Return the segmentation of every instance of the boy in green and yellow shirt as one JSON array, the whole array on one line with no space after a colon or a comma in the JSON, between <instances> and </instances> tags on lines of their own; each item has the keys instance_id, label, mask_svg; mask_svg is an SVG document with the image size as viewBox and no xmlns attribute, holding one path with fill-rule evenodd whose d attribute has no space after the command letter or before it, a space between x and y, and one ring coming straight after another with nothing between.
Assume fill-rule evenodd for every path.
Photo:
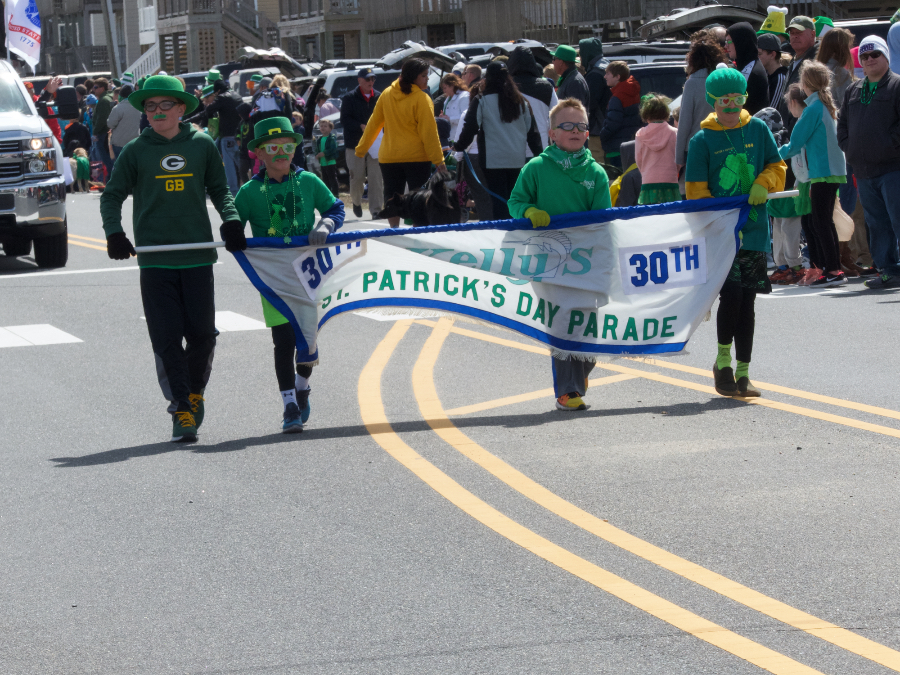
<instances>
[{"instance_id":1,"label":"boy in green and yellow shirt","mask_svg":"<svg viewBox=\"0 0 900 675\"><path fill-rule=\"evenodd\" d=\"M134 195L133 222L135 242L140 246L214 242L206 201L207 192L226 225L238 218L227 183L221 158L211 138L179 120L198 106L197 98L185 92L178 78L161 75L147 78L142 89L130 95L127 102L147 114L151 126L122 149L99 203L110 258L121 260L137 255L144 312L156 361L159 382L173 418L172 442L194 442L204 415L204 393L210 374L216 341L213 266L217 258L214 248L136 254L121 225L122 204L129 194Z\"/></svg>"},{"instance_id":2,"label":"boy in green and yellow shirt","mask_svg":"<svg viewBox=\"0 0 900 675\"><path fill-rule=\"evenodd\" d=\"M608 176L585 147L588 131L587 112L579 100L570 98L562 101L550 111L550 144L542 154L528 162L522 170L508 202L509 211L513 218L529 218L535 227L546 227L554 215L611 208ZM594 362L575 359L561 359L554 357L552 368L557 409L565 411L587 410L582 397L586 391L588 376L594 366Z\"/></svg>"},{"instance_id":3,"label":"boy in green and yellow shirt","mask_svg":"<svg viewBox=\"0 0 900 675\"><path fill-rule=\"evenodd\" d=\"M246 248L243 223L250 222L252 236L285 238L307 235L311 246L324 245L327 235L344 224L344 206L315 174L304 171L290 163L298 144L303 138L293 130L290 120L284 117L273 117L258 122L254 128L254 137L247 147L256 153L265 167L240 188L234 202L241 220L223 226L222 235L229 252ZM288 320L263 297L262 302L266 325L271 328L275 354L275 369L284 407L282 429L285 434L301 432L310 412L309 400L309 378L318 360L317 352L313 354L297 352L294 330ZM321 218L316 222L315 210L319 212Z\"/></svg>"}]
</instances>

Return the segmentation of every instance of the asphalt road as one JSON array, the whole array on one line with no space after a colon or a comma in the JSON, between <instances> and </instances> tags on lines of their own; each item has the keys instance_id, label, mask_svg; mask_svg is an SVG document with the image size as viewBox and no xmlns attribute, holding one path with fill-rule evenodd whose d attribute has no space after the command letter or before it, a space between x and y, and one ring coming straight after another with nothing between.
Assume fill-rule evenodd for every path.
<instances>
[{"instance_id":1,"label":"asphalt road","mask_svg":"<svg viewBox=\"0 0 900 675\"><path fill-rule=\"evenodd\" d=\"M70 263L60 274L39 272L31 259L0 259L0 328L51 325L79 342L0 347L0 674L312 673L332 674L519 673L699 674L788 673L874 674L900 671L898 546L900 438L896 351L900 294L864 291L859 281L828 292L793 289L757 301L757 332L751 376L765 391L760 405L711 394L715 322L702 324L683 355L650 363L618 358L595 369L583 415L553 411L549 357L514 334L449 320L385 321L347 315L326 326L312 383L312 418L300 436L284 436L268 329L223 331L219 339L199 444L168 444L171 425L155 377L134 262L112 262L105 255L97 195L73 195L69 201ZM262 319L259 297L229 254L215 267L217 304L224 325L250 327Z\"/></svg>"}]
</instances>

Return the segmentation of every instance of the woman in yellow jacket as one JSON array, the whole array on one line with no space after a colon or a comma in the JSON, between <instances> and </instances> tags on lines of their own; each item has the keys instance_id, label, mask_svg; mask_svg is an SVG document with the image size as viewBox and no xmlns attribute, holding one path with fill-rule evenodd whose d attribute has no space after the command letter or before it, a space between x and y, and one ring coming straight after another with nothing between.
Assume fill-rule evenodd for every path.
<instances>
[{"instance_id":1,"label":"woman in yellow jacket","mask_svg":"<svg viewBox=\"0 0 900 675\"><path fill-rule=\"evenodd\" d=\"M384 91L378 100L355 151L356 157L364 157L382 129L384 134L379 150L378 158L383 179L385 201L397 194L420 189L429 180L432 165L436 165L439 172L447 173L434 115L433 101L427 92L429 67L424 60L412 59L403 64L400 78ZM390 227L398 227L400 218L389 218Z\"/></svg>"}]
</instances>

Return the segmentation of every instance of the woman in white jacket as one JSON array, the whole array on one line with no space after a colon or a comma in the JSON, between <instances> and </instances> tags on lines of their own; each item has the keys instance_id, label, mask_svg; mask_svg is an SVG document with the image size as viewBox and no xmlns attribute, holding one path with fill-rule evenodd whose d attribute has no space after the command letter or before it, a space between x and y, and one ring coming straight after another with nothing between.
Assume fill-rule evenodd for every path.
<instances>
[{"instance_id":1,"label":"woman in white jacket","mask_svg":"<svg viewBox=\"0 0 900 675\"><path fill-rule=\"evenodd\" d=\"M469 94L468 89L463 80L456 75L451 73L444 76L441 82L441 88L446 98L441 116L451 122L450 138L454 140L457 136L457 130L467 111L469 104Z\"/></svg>"}]
</instances>

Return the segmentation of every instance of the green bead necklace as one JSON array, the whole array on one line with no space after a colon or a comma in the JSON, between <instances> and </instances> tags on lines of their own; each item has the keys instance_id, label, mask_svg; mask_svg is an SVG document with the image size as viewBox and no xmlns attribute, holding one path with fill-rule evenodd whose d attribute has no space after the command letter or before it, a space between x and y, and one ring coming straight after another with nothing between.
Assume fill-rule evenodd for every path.
<instances>
[{"instance_id":1,"label":"green bead necklace","mask_svg":"<svg viewBox=\"0 0 900 675\"><path fill-rule=\"evenodd\" d=\"M264 180L264 184L260 189L265 195L269 206L271 226L268 231L269 236L282 236L285 243L291 243L291 235L296 233L299 228L296 211L296 201L298 194L300 199L302 213L304 204L302 192L297 190L296 175L292 170L290 174L291 191L290 214L287 218L288 227L284 226L287 208L284 204L280 204L271 198L269 192L269 178L267 172Z\"/></svg>"}]
</instances>

